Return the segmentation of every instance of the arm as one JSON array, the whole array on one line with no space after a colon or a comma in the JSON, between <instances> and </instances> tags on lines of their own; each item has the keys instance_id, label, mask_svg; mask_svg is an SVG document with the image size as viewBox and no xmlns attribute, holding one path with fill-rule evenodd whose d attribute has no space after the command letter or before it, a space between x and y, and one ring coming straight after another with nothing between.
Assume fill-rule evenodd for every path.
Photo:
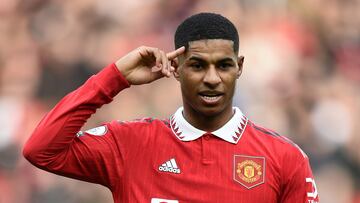
<instances>
[{"instance_id":1,"label":"arm","mask_svg":"<svg viewBox=\"0 0 360 203\"><path fill-rule=\"evenodd\" d=\"M82 86L62 99L42 120L38 125L25 145L23 151L24 156L33 164L42 169L58 174L78 179L101 184L111 187L110 180L119 178L119 170L121 170L121 160L117 160L122 156L116 144L113 133L111 129L111 125L107 125L108 131L104 136L86 136L76 137L77 133L93 113L104 104L111 102L113 98L123 89L131 85L148 83L158 79L164 76L169 76L174 67L171 67L170 62L183 52L184 48L179 49L166 55L161 51L155 48L147 47L141 47L131 52L113 64L107 67L96 75L92 77Z\"/></svg>"},{"instance_id":2,"label":"arm","mask_svg":"<svg viewBox=\"0 0 360 203\"><path fill-rule=\"evenodd\" d=\"M291 171L287 178L283 188L281 202L284 203L319 203L319 197L315 182L310 166L309 162L307 157L303 157L302 164L296 165L295 169Z\"/></svg>"},{"instance_id":3,"label":"arm","mask_svg":"<svg viewBox=\"0 0 360 203\"><path fill-rule=\"evenodd\" d=\"M111 102L113 97L120 91L129 86L126 80L121 75L114 64L112 64L91 78L82 86L62 99L42 120L38 125L25 145L23 152L24 156L33 164L38 167L45 170L74 178L107 185L102 176L106 174L105 168L100 166L107 164L107 160L113 159L115 151L107 150L112 149L102 144L109 143L113 144L112 136L100 137L94 137L90 139L77 138L76 135L89 117L99 108L104 104ZM101 158L101 153L110 159L95 161ZM105 142L105 137L109 142Z\"/></svg>"}]
</instances>

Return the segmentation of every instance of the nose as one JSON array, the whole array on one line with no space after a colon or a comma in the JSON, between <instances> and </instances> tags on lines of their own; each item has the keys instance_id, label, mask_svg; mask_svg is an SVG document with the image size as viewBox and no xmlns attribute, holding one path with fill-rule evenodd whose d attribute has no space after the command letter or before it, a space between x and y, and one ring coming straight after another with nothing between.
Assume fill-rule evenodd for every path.
<instances>
[{"instance_id":1,"label":"nose","mask_svg":"<svg viewBox=\"0 0 360 203\"><path fill-rule=\"evenodd\" d=\"M215 87L219 84L221 83L221 79L219 74L215 66L211 65L206 71L203 80L205 84L211 87Z\"/></svg>"}]
</instances>

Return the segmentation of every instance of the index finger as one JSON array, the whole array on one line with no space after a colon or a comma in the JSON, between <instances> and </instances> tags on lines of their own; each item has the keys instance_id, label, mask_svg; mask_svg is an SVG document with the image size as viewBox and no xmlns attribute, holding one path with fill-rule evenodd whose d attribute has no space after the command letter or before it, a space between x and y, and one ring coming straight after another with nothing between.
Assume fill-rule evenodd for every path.
<instances>
[{"instance_id":1,"label":"index finger","mask_svg":"<svg viewBox=\"0 0 360 203\"><path fill-rule=\"evenodd\" d=\"M166 54L166 55L168 59L168 60L172 60L176 58L178 56L184 53L185 51L185 46L183 46L173 51Z\"/></svg>"}]
</instances>

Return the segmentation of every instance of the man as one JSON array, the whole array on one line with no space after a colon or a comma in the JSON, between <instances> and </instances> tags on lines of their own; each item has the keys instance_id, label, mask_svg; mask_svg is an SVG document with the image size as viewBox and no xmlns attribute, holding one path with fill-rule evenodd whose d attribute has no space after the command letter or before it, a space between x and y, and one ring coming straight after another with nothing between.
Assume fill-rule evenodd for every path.
<instances>
[{"instance_id":1,"label":"man","mask_svg":"<svg viewBox=\"0 0 360 203\"><path fill-rule=\"evenodd\" d=\"M318 202L317 191L307 157L297 146L287 139L273 132L260 127L249 121L239 108L231 106L236 82L241 74L244 57L238 55L238 34L234 25L227 19L218 14L202 13L190 17L180 24L175 34L175 42L176 50L167 54L157 48L143 47L134 50L89 79L83 86L66 96L48 113L35 130L24 148L24 156L37 167L61 175L104 185L110 189L115 202L183 202L272 203L313 203ZM151 82L165 76L170 77L172 73L180 83L183 101L183 105L168 119L163 120L147 118L129 122L114 122L83 132L78 132L90 116L102 105L110 102L122 90L132 85L139 85Z\"/></svg>"}]
</instances>

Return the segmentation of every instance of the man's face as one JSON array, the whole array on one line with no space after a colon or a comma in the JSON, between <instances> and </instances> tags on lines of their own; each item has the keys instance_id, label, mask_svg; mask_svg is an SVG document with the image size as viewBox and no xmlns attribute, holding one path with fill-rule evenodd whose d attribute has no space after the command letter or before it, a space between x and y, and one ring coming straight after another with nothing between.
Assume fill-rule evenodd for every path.
<instances>
[{"instance_id":1,"label":"man's face","mask_svg":"<svg viewBox=\"0 0 360 203\"><path fill-rule=\"evenodd\" d=\"M240 76L242 68L243 57L238 57L233 48L233 42L229 40L215 39L213 40L202 40L190 42L189 47L185 54L179 57L179 66L174 74L178 81L180 82L184 106L185 110L191 111L194 113L206 116L215 116L225 112L232 112L232 100L234 93L237 78Z\"/></svg>"}]
</instances>

